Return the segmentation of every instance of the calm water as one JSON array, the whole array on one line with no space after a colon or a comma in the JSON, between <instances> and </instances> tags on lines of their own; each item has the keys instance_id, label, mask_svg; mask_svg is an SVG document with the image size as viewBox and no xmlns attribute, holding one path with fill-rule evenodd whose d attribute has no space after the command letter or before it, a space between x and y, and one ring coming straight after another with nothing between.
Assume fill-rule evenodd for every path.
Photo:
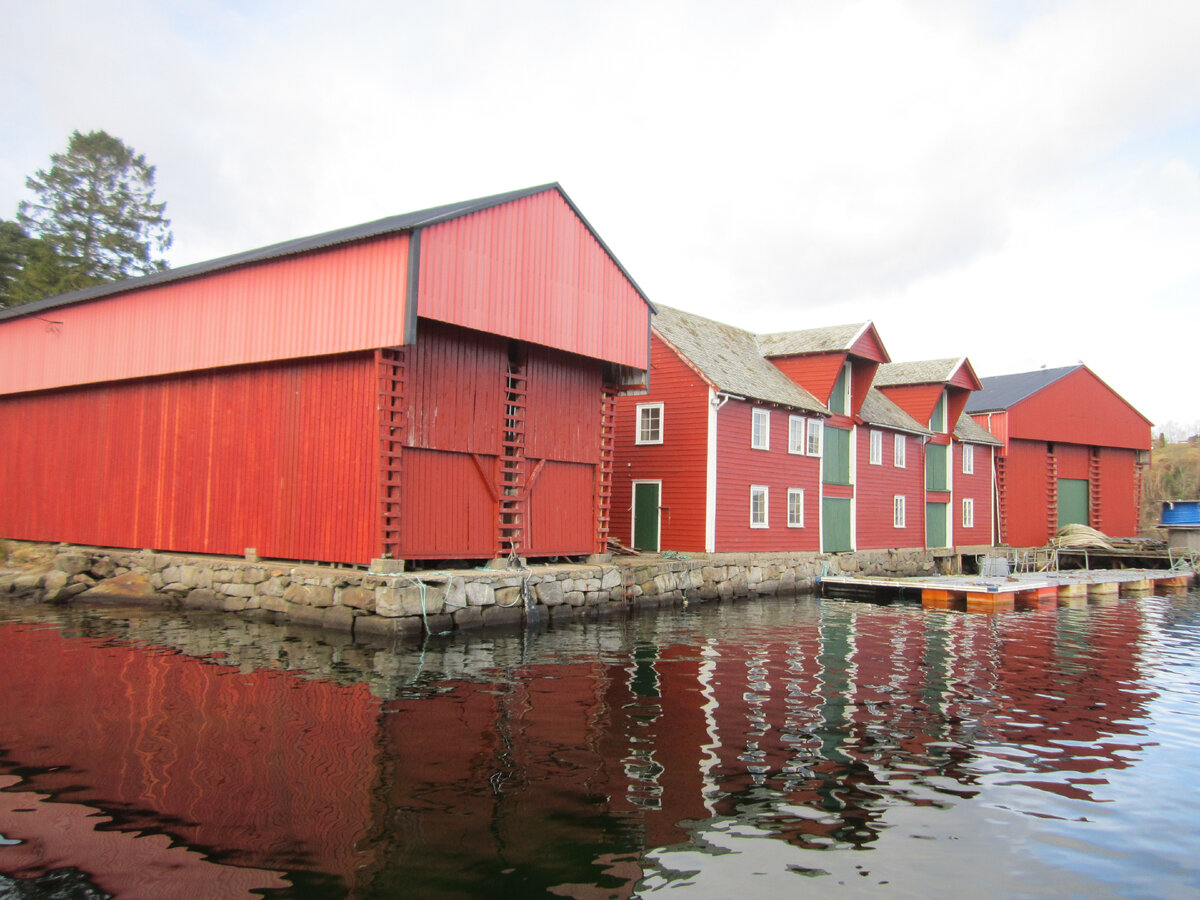
<instances>
[{"instance_id":1,"label":"calm water","mask_svg":"<svg viewBox=\"0 0 1200 900\"><path fill-rule=\"evenodd\" d=\"M984 617L812 599L686 607L628 621L584 623L535 634L475 635L397 649L366 646L292 626L142 610L86 611L0 605L0 897L609 897L774 898L783 896L1194 897L1200 894L1200 593Z\"/></svg>"}]
</instances>

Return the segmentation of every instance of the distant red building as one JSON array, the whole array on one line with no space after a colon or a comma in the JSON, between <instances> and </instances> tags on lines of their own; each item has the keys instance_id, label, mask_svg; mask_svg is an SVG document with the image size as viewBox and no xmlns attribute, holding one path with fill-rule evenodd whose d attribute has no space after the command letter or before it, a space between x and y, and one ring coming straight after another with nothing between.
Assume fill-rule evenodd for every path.
<instances>
[{"instance_id":1,"label":"distant red building","mask_svg":"<svg viewBox=\"0 0 1200 900\"><path fill-rule=\"evenodd\" d=\"M1083 364L1074 366L986 378L966 406L967 413L1002 442L996 458L999 541L1014 546L1044 546L1062 524L1084 523L1112 536L1136 536L1142 476L1151 445L1150 422Z\"/></svg>"},{"instance_id":2,"label":"distant red building","mask_svg":"<svg viewBox=\"0 0 1200 900\"><path fill-rule=\"evenodd\" d=\"M408 559L487 558L514 550L530 556L587 554L602 549L608 538L614 396L624 385L644 383L651 304L559 186L549 185L416 212L115 284L106 284L0 313L0 430L5 436L5 464L0 470L0 535L10 538L237 555L252 547L263 557L363 563L384 555Z\"/></svg>"}]
</instances>

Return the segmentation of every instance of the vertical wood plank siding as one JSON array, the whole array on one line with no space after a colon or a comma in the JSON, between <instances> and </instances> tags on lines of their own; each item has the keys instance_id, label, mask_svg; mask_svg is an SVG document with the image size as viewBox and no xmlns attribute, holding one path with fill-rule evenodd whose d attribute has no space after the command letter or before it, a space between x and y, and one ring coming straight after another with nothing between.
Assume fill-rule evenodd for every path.
<instances>
[{"instance_id":1,"label":"vertical wood plank siding","mask_svg":"<svg viewBox=\"0 0 1200 900\"><path fill-rule=\"evenodd\" d=\"M857 429L855 502L856 506L856 549L924 548L925 543L924 520L924 463L921 436L905 435L906 467L896 468L894 464L894 438L897 432L863 426ZM881 465L870 465L870 430L881 430L883 435ZM893 500L896 494L905 496L905 528L894 528Z\"/></svg>"},{"instance_id":2,"label":"vertical wood plank siding","mask_svg":"<svg viewBox=\"0 0 1200 900\"><path fill-rule=\"evenodd\" d=\"M757 403L758 408L770 408L770 450L757 450L750 448L752 411L757 404L730 399L718 413L718 454L716 550L720 552L759 551L819 551L820 493L818 458L787 453L789 410ZM750 485L768 486L768 528L750 528ZM804 489L804 528L787 527L787 492L789 488Z\"/></svg>"},{"instance_id":3,"label":"vertical wood plank siding","mask_svg":"<svg viewBox=\"0 0 1200 900\"><path fill-rule=\"evenodd\" d=\"M1135 450L1105 447L1099 449L1100 473L1099 484L1092 484L1093 500L1098 499L1099 521L1091 523L1106 534L1116 537L1131 537L1139 534L1139 513L1137 499L1139 495L1138 470Z\"/></svg>"},{"instance_id":4,"label":"vertical wood plank siding","mask_svg":"<svg viewBox=\"0 0 1200 900\"><path fill-rule=\"evenodd\" d=\"M6 435L6 464L0 468L0 534L10 538L236 555L253 546L265 557L362 563L371 560L376 537L374 501L376 433L371 354L354 354L289 363L230 369L0 398L0 432Z\"/></svg>"},{"instance_id":5,"label":"vertical wood plank siding","mask_svg":"<svg viewBox=\"0 0 1200 900\"><path fill-rule=\"evenodd\" d=\"M1045 545L1054 531L1047 521L1047 511L1051 502L1048 480L1048 456L1046 442L1010 438L1006 461L1007 544L1018 547L1036 547Z\"/></svg>"},{"instance_id":6,"label":"vertical wood plank siding","mask_svg":"<svg viewBox=\"0 0 1200 900\"><path fill-rule=\"evenodd\" d=\"M647 304L557 191L546 192L426 228L422 231L418 315L640 369L645 369L650 315Z\"/></svg>"},{"instance_id":7,"label":"vertical wood plank siding","mask_svg":"<svg viewBox=\"0 0 1200 900\"><path fill-rule=\"evenodd\" d=\"M1011 434L1017 437L1084 445L1150 450L1150 423L1089 370L1081 368L1069 374L1010 408L1008 413Z\"/></svg>"},{"instance_id":8,"label":"vertical wood plank siding","mask_svg":"<svg viewBox=\"0 0 1200 900\"><path fill-rule=\"evenodd\" d=\"M6 352L0 356L0 394L159 375L177 372L347 352L403 344L408 235L401 234L223 271L46 311L41 316L0 321Z\"/></svg>"},{"instance_id":9,"label":"vertical wood plank siding","mask_svg":"<svg viewBox=\"0 0 1200 900\"><path fill-rule=\"evenodd\" d=\"M406 558L425 559L491 558L494 554L498 513L493 493L470 454L417 448L405 449L402 459L404 492L401 516L403 524L402 552ZM494 470L494 457L490 457L485 467L490 472Z\"/></svg>"},{"instance_id":10,"label":"vertical wood plank siding","mask_svg":"<svg viewBox=\"0 0 1200 900\"><path fill-rule=\"evenodd\" d=\"M613 476L612 534L625 544L632 545L632 482L636 480L662 480L661 549L700 552L705 551L709 397L707 384L654 333L651 343L650 389L648 395L620 396L617 401L616 463ZM663 444L637 445L637 404L663 402Z\"/></svg>"},{"instance_id":11,"label":"vertical wood plank siding","mask_svg":"<svg viewBox=\"0 0 1200 900\"><path fill-rule=\"evenodd\" d=\"M532 346L527 349L525 367L527 378L527 418L536 425L527 435L527 455L531 458L589 463L593 465L599 462L598 404L603 383L601 363L543 347Z\"/></svg>"},{"instance_id":12,"label":"vertical wood plank siding","mask_svg":"<svg viewBox=\"0 0 1200 900\"><path fill-rule=\"evenodd\" d=\"M537 556L589 554L596 551L594 503L595 464L545 461L530 492L527 555Z\"/></svg>"}]
</instances>

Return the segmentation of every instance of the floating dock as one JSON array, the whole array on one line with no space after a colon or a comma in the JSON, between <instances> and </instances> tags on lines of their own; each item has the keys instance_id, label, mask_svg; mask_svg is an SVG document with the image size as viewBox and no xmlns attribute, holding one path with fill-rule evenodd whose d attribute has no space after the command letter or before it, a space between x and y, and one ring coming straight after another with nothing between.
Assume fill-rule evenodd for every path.
<instances>
[{"instance_id":1,"label":"floating dock","mask_svg":"<svg viewBox=\"0 0 1200 900\"><path fill-rule=\"evenodd\" d=\"M883 577L827 576L820 580L821 596L880 601L899 598L919 599L923 606L930 609L988 612L1086 605L1089 600L1101 600L1159 592L1187 590L1195 577L1193 569L1113 569L1041 572L995 576L955 575L895 578Z\"/></svg>"}]
</instances>

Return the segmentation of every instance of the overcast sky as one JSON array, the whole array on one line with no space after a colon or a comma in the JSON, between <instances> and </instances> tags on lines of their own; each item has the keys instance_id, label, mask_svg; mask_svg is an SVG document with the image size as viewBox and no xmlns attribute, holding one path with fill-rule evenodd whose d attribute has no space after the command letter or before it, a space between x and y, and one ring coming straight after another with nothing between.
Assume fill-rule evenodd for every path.
<instances>
[{"instance_id":1,"label":"overcast sky","mask_svg":"<svg viewBox=\"0 0 1200 900\"><path fill-rule=\"evenodd\" d=\"M1200 422L1200 2L1193 0L794 2L413 2L270 0L227 2L0 0L5 26L0 42L0 218L13 218L27 177L65 148L71 130L107 130L153 162L175 233L175 266L412 210L558 180L652 300L761 332L874 320L894 361L967 355L981 377L1084 362L1155 423Z\"/></svg>"}]
</instances>

